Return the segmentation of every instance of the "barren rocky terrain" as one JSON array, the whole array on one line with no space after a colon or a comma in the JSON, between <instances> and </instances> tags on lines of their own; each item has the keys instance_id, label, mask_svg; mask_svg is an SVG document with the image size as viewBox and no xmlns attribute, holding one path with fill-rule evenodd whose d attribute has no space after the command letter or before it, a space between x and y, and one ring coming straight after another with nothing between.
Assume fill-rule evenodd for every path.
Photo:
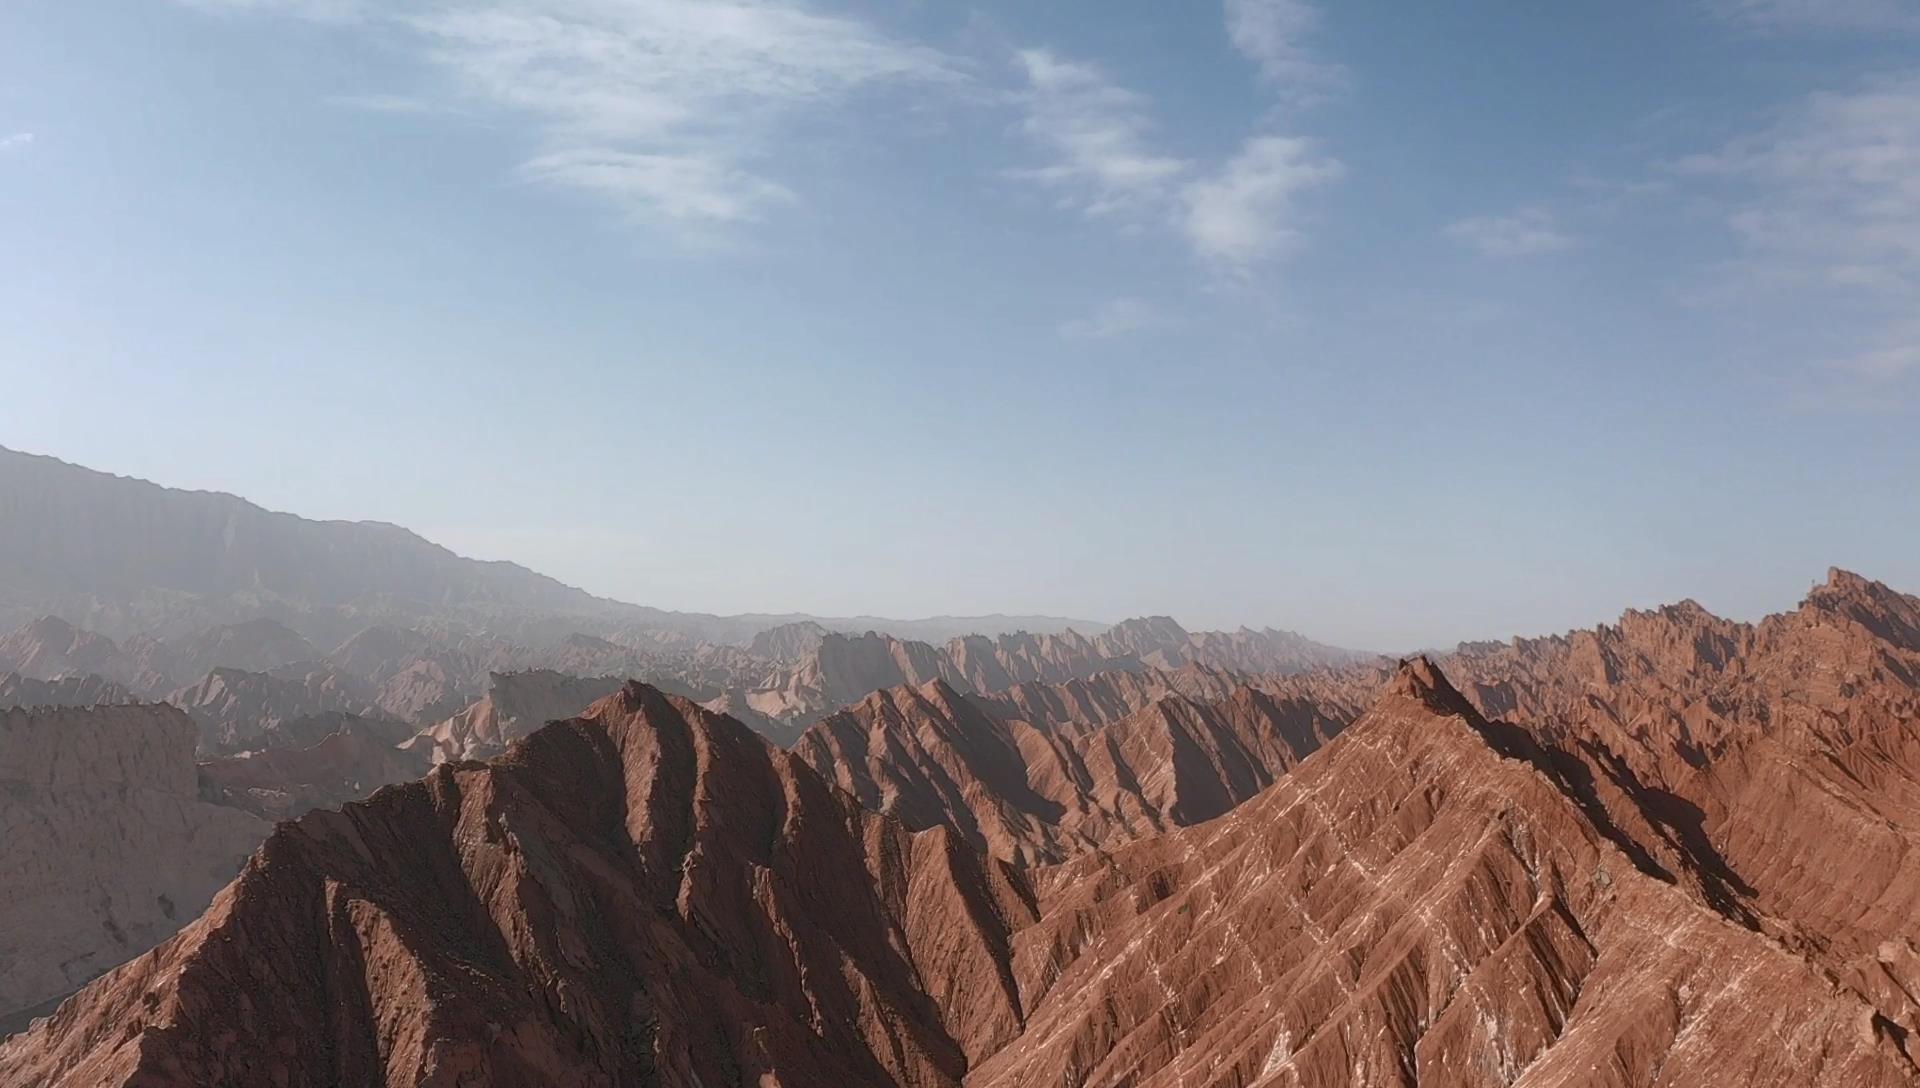
<instances>
[{"instance_id":1,"label":"barren rocky terrain","mask_svg":"<svg viewBox=\"0 0 1920 1088\"><path fill-rule=\"evenodd\" d=\"M1751 625L1720 620L1690 602L1561 637L1465 647L1441 658L1257 677L1187 663L966 693L939 676L877 692L816 724L787 752L692 701L629 682L574 719L537 730L489 762L447 761L418 782L281 826L201 919L0 1047L0 1077L28 1084L456 1084L473 1077L564 1084L1178 1085L1869 1086L1915 1084L1920 895L1906 864L1920 835L1920 600L1837 570L1796 609ZM222 1016L237 991L254 1014L237 1029Z\"/></svg>"}]
</instances>

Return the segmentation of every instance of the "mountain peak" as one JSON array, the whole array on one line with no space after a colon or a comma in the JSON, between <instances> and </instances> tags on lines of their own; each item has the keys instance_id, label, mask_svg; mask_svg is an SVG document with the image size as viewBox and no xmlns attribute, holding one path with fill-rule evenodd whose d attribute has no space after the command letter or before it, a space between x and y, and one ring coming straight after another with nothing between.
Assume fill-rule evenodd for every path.
<instances>
[{"instance_id":1,"label":"mountain peak","mask_svg":"<svg viewBox=\"0 0 1920 1088\"><path fill-rule=\"evenodd\" d=\"M1477 713L1463 695L1458 692L1437 665L1423 653L1410 658L1401 660L1385 694L1389 697L1407 698L1417 702L1436 713L1449 716L1475 717Z\"/></svg>"}]
</instances>

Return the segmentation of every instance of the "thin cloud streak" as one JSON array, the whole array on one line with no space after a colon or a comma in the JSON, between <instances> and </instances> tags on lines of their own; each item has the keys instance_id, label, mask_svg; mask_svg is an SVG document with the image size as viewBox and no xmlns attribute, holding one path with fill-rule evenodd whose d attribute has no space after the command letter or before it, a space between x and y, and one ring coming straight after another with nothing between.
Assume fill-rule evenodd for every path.
<instances>
[{"instance_id":1,"label":"thin cloud streak","mask_svg":"<svg viewBox=\"0 0 1920 1088\"><path fill-rule=\"evenodd\" d=\"M1172 319L1156 305L1143 299L1125 297L1108 300L1086 316L1065 322L1058 328L1062 338L1075 341L1095 341L1115 339L1166 326Z\"/></svg>"},{"instance_id":2,"label":"thin cloud streak","mask_svg":"<svg viewBox=\"0 0 1920 1088\"><path fill-rule=\"evenodd\" d=\"M763 219L772 208L799 199L787 185L757 171L779 142L781 126L872 87L958 85L967 79L951 59L932 49L893 40L857 20L818 13L796 3L731 0L459 0L443 4L374 6L347 0L180 0L195 8L359 24L394 35L445 84L434 93L365 96L345 103L388 112L500 110L530 119L540 148L517 171L525 179L577 189L610 201L632 220L697 231Z\"/></svg>"},{"instance_id":3,"label":"thin cloud streak","mask_svg":"<svg viewBox=\"0 0 1920 1088\"><path fill-rule=\"evenodd\" d=\"M1228 37L1236 49L1255 63L1265 79L1281 87L1288 97L1309 97L1314 92L1338 86L1347 79L1345 68L1318 58L1304 43L1321 22L1318 8L1304 0L1225 0L1224 9Z\"/></svg>"},{"instance_id":4,"label":"thin cloud streak","mask_svg":"<svg viewBox=\"0 0 1920 1088\"><path fill-rule=\"evenodd\" d=\"M1872 79L1848 91L1815 93L1794 104L1769 127L1671 165L1672 174L1703 188L1722 206L1725 224L1740 247L1726 291L1736 296L1813 298L1856 314L1874 329L1826 368L1860 382L1888 384L1913 375L1920 364L1920 327L1909 316L1920 311L1920 73Z\"/></svg>"},{"instance_id":5,"label":"thin cloud streak","mask_svg":"<svg viewBox=\"0 0 1920 1088\"><path fill-rule=\"evenodd\" d=\"M1021 128L1031 140L1052 156L1051 164L1014 173L1059 192L1063 204L1096 216L1147 210L1164 199L1170 182L1192 168L1186 160L1152 151L1147 144L1152 125L1145 97L1112 84L1095 66L1065 59L1046 49L1021 50L1017 58L1028 86L1024 98L1027 114Z\"/></svg>"},{"instance_id":6,"label":"thin cloud streak","mask_svg":"<svg viewBox=\"0 0 1920 1088\"><path fill-rule=\"evenodd\" d=\"M1920 10L1909 0L1707 0L1707 8L1713 15L1749 29L1766 32L1779 32L1810 29L1848 31L1920 31Z\"/></svg>"},{"instance_id":7,"label":"thin cloud streak","mask_svg":"<svg viewBox=\"0 0 1920 1088\"><path fill-rule=\"evenodd\" d=\"M1523 258L1568 250L1575 244L1574 238L1559 227L1553 213L1543 208L1531 207L1504 214L1473 216L1455 222L1442 229L1445 236L1473 248L1484 256L1496 258Z\"/></svg>"},{"instance_id":8,"label":"thin cloud streak","mask_svg":"<svg viewBox=\"0 0 1920 1088\"><path fill-rule=\"evenodd\" d=\"M1271 133L1250 135L1225 161L1210 165L1156 148L1150 99L1110 81L1099 68L1044 49L1028 49L1017 55L1026 80L1024 133L1051 156L1049 164L1014 174L1057 191L1063 204L1093 216L1123 218L1131 227L1154 221L1170 227L1198 259L1215 271L1239 279L1261 264L1294 253L1303 241L1298 201L1303 194L1344 177L1345 166L1300 136ZM1224 10L1228 36L1286 96L1302 98L1334 81L1340 69L1317 60L1301 42L1318 22L1318 11L1303 0L1227 0Z\"/></svg>"}]
</instances>

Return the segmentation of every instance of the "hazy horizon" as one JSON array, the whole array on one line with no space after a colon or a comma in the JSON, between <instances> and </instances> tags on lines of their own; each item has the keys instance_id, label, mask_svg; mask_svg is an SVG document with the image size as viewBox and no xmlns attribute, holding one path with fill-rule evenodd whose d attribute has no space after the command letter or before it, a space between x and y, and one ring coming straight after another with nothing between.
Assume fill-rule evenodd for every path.
<instances>
[{"instance_id":1,"label":"hazy horizon","mask_svg":"<svg viewBox=\"0 0 1920 1088\"><path fill-rule=\"evenodd\" d=\"M797 620L867 621L901 624L900 628L887 632L903 638L923 637L912 632L911 625L940 620L961 619L1028 618L1067 623L1087 634L1129 619L1169 615L1190 631L1278 628L1346 649L1389 655L1451 650L1459 643L1550 636L1612 622L1624 609L1657 607L1677 603L1686 598L1628 603L1606 615L1551 630L1490 633L1435 642L1386 646L1343 643L1321 637L1318 633L1277 623L1225 619L1217 623L1198 623L1167 609L1150 609L1109 618L1063 615L1023 609L982 608L969 611L926 614L887 614L874 612L763 608L724 612L694 607L673 607L649 601L628 599L559 578L562 582L595 595L625 604L662 608L679 613L717 615L723 618L754 617L792 617ZM372 519L314 519L296 511L264 507L269 513L351 524L383 525L417 533L434 545L446 546L444 542L419 534L406 524ZM1706 607L1727 618L1751 622L1771 613L1788 611L1805 593L1796 593L1792 598L1750 614L1734 614ZM132 473L115 472L82 465L77 467L141 481L172 490L219 493L251 502L247 497L215 489L179 488ZM527 564L512 556L475 555L449 548L462 558L515 564L553 578L552 573ZM44 451L14 449L18 453L52 458L63 463L74 464ZM992 635L1003 629L997 628L973 632ZM1873 572L1852 572L1882 581ZM1807 585L1818 585L1820 578L1813 578ZM0 451L12 449L0 442Z\"/></svg>"},{"instance_id":2,"label":"hazy horizon","mask_svg":"<svg viewBox=\"0 0 1920 1088\"><path fill-rule=\"evenodd\" d=\"M719 614L1173 616L1192 629L1276 626L1336 645L1387 651L1564 631L1688 596L1737 619L1788 608L1833 565L1910 589L1920 583L1916 391L1920 391L1920 14L1884 0L1698 0L1582 7L1394 10L1270 0L1175 6L553 0L181 0L147 5L14 5L0 19L0 444L172 487L217 490L309 518L390 521L473 558L508 559L597 594L652 607Z\"/></svg>"}]
</instances>

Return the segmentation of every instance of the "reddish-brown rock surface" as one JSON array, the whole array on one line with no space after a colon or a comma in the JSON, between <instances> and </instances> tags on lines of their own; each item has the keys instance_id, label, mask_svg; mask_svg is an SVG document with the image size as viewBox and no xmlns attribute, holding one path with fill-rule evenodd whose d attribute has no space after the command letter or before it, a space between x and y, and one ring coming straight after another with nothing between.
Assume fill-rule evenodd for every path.
<instances>
[{"instance_id":1,"label":"reddish-brown rock surface","mask_svg":"<svg viewBox=\"0 0 1920 1088\"><path fill-rule=\"evenodd\" d=\"M1867 1086L1911 1084L1919 1072L1869 1005L1801 957L1711 909L1686 889L1653 876L1614 840L1621 834L1521 730L1485 723L1424 660L1405 667L1376 707L1276 786L1227 817L1045 871L1041 920L1015 935L1013 961L1028 1028L969 1075L973 1088L1034 1085L1586 1085Z\"/></svg>"},{"instance_id":2,"label":"reddish-brown rock surface","mask_svg":"<svg viewBox=\"0 0 1920 1088\"><path fill-rule=\"evenodd\" d=\"M485 758L502 753L510 743L532 733L547 722L575 716L600 699L621 688L623 681L614 677L576 677L549 670L492 674L486 695L456 715L422 730L407 746L436 763L452 760Z\"/></svg>"},{"instance_id":3,"label":"reddish-brown rock surface","mask_svg":"<svg viewBox=\"0 0 1920 1088\"><path fill-rule=\"evenodd\" d=\"M1190 698L1138 674L1118 673L1059 687L1029 683L1012 699L970 698L941 681L881 691L811 727L792 747L796 754L870 808L899 817L912 828L949 827L977 849L1024 864L1045 864L1217 816L1268 786L1352 719L1357 709L1337 705L1331 714L1309 701L1240 684L1213 701ZM1053 715L1037 724L1013 715L1025 705Z\"/></svg>"},{"instance_id":4,"label":"reddish-brown rock surface","mask_svg":"<svg viewBox=\"0 0 1920 1088\"><path fill-rule=\"evenodd\" d=\"M304 719L327 731L303 746L293 745L205 760L198 767L199 792L204 800L248 811L270 821L283 820L316 808L364 798L382 787L419 778L433 765L427 754L398 746L411 736L411 727L397 723L346 715L330 715L320 719Z\"/></svg>"},{"instance_id":5,"label":"reddish-brown rock surface","mask_svg":"<svg viewBox=\"0 0 1920 1088\"><path fill-rule=\"evenodd\" d=\"M1166 673L1144 667L971 696L937 673L834 714L787 753L691 703L631 684L579 719L547 726L490 763L448 762L421 781L282 827L202 919L156 950L97 981L30 1032L0 1045L0 1085L368 1084L961 1085L971 1088L1401 1086L1878 1088L1919 1083L1920 913L1920 601L1837 570L1795 612L1738 625L1686 603L1563 637L1467 647L1445 659L1255 679L1194 664Z\"/></svg>"},{"instance_id":6,"label":"reddish-brown rock surface","mask_svg":"<svg viewBox=\"0 0 1920 1088\"><path fill-rule=\"evenodd\" d=\"M0 1045L0 1083L11 1085L630 1085L958 1085L967 1068L1017 1035L1021 1018L1006 960L1011 929L1031 919L1031 895L1015 872L972 853L944 830L915 835L831 789L796 758L693 704L635 684L597 705L586 718L547 727L492 764L445 763L422 781L280 827L206 914L162 947L103 978L27 1034Z\"/></svg>"}]
</instances>

